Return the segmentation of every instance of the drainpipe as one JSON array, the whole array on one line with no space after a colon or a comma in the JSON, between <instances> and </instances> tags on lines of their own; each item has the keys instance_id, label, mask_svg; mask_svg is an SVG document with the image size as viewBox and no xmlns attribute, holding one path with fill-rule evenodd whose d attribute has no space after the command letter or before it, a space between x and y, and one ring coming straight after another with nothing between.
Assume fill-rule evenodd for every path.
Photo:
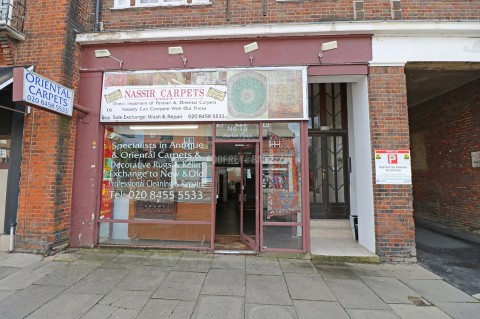
<instances>
[{"instance_id":1,"label":"drainpipe","mask_svg":"<svg viewBox=\"0 0 480 319\"><path fill-rule=\"evenodd\" d=\"M14 244L15 228L17 224L16 222L15 222L10 225L10 234L9 249L9 253L12 253L14 250Z\"/></svg>"},{"instance_id":2,"label":"drainpipe","mask_svg":"<svg viewBox=\"0 0 480 319\"><path fill-rule=\"evenodd\" d=\"M96 0L95 5L95 16L94 31L101 31L99 30L100 28L100 0Z\"/></svg>"}]
</instances>

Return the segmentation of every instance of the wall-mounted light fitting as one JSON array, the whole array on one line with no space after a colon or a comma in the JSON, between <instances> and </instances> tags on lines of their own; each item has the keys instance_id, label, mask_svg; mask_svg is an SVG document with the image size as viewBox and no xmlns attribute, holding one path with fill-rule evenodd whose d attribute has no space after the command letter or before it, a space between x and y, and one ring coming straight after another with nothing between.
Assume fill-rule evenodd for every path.
<instances>
[{"instance_id":1,"label":"wall-mounted light fitting","mask_svg":"<svg viewBox=\"0 0 480 319\"><path fill-rule=\"evenodd\" d=\"M98 58L104 58L109 57L113 59L119 63L120 69L122 69L123 61L111 55L111 54L108 49L103 49L99 50L95 50L95 57Z\"/></svg>"},{"instance_id":2,"label":"wall-mounted light fitting","mask_svg":"<svg viewBox=\"0 0 480 319\"><path fill-rule=\"evenodd\" d=\"M184 67L186 67L187 61L187 60L183 55L183 48L180 46L176 47L169 47L168 50L168 54L171 55L180 55L182 58L182 62L183 60Z\"/></svg>"},{"instance_id":3,"label":"wall-mounted light fitting","mask_svg":"<svg viewBox=\"0 0 480 319\"><path fill-rule=\"evenodd\" d=\"M258 50L259 47L258 46L257 42L253 42L253 43L248 44L244 46L244 51L246 54L250 53L250 58L249 56L250 62L251 67L253 64L253 56L252 52Z\"/></svg>"},{"instance_id":4,"label":"wall-mounted light fitting","mask_svg":"<svg viewBox=\"0 0 480 319\"><path fill-rule=\"evenodd\" d=\"M336 49L338 48L338 44L337 41L333 41L329 42L326 42L321 45L321 47L320 52L318 58L319 56L320 64L322 61L320 60L322 60L324 52L327 51L331 50Z\"/></svg>"}]
</instances>

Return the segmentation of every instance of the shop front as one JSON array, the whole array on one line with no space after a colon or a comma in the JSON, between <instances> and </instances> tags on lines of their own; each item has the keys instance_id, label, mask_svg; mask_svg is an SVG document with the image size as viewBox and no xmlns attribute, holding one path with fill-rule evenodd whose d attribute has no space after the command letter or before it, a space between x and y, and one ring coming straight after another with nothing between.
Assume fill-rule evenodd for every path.
<instances>
[{"instance_id":1,"label":"shop front","mask_svg":"<svg viewBox=\"0 0 480 319\"><path fill-rule=\"evenodd\" d=\"M101 246L122 244L141 247L171 247L214 250L289 251L305 251L304 239L306 183L302 183L305 168L301 161L307 123L306 82L306 67L287 68L268 68L161 71L104 72L100 120L104 125L102 194L100 206L98 242Z\"/></svg>"},{"instance_id":2,"label":"shop front","mask_svg":"<svg viewBox=\"0 0 480 319\"><path fill-rule=\"evenodd\" d=\"M213 251L272 252L310 252L310 208L312 197L309 181L312 177L309 166L312 134L334 134L332 130L340 128L348 135L358 134L360 125L348 132L345 126L332 125L327 132L323 116L341 105L343 119L360 117L363 123L366 86L367 62L370 58L370 37L366 36L337 37L338 47L336 54L321 53L322 44L334 39L317 37L258 39L257 51L245 54L246 39L189 42L126 44L111 44L104 47L85 45L82 49L79 102L90 110L89 115L79 121L77 133L70 246L118 246L192 249ZM337 90L341 86L342 104L327 97L338 95ZM316 103L321 103L326 111L318 112ZM357 140L361 141L369 136L361 132ZM312 92L323 98L311 99ZM168 54L159 59L159 52ZM349 218L347 209L342 214Z\"/></svg>"}]
</instances>

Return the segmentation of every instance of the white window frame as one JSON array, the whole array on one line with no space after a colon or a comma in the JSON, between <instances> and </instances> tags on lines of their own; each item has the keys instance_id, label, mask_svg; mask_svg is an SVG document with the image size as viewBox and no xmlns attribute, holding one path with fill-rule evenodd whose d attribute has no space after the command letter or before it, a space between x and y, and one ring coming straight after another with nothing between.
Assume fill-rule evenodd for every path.
<instances>
[{"instance_id":1,"label":"white window frame","mask_svg":"<svg viewBox=\"0 0 480 319\"><path fill-rule=\"evenodd\" d=\"M160 6L179 5L185 5L187 4L187 0L170 0L172 1L164 0L146 0L150 2L148 3L141 3L141 0L135 0L135 6L141 7L150 6Z\"/></svg>"},{"instance_id":2,"label":"white window frame","mask_svg":"<svg viewBox=\"0 0 480 319\"><path fill-rule=\"evenodd\" d=\"M130 0L114 0L114 8L129 8L130 6Z\"/></svg>"},{"instance_id":3,"label":"white window frame","mask_svg":"<svg viewBox=\"0 0 480 319\"><path fill-rule=\"evenodd\" d=\"M0 8L1 12L0 17L0 23L8 24L9 25L12 18L13 4L13 0L8 1L10 2L4 3L3 4L4 0L0 1ZM4 11L5 11L8 10L8 17L6 13L4 15Z\"/></svg>"},{"instance_id":4,"label":"white window frame","mask_svg":"<svg viewBox=\"0 0 480 319\"><path fill-rule=\"evenodd\" d=\"M184 149L187 150L193 150L194 148L193 146L195 142L194 137L184 137Z\"/></svg>"},{"instance_id":5,"label":"white window frame","mask_svg":"<svg viewBox=\"0 0 480 319\"><path fill-rule=\"evenodd\" d=\"M280 139L274 138L275 139L270 139L269 142L269 148L280 148L281 144L280 146L281 142L280 144Z\"/></svg>"}]
</instances>

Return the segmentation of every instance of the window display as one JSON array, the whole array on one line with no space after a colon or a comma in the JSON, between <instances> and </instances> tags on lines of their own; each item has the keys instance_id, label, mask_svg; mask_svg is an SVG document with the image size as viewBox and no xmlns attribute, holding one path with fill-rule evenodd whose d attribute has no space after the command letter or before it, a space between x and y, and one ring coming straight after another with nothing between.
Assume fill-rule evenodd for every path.
<instances>
[{"instance_id":1,"label":"window display","mask_svg":"<svg viewBox=\"0 0 480 319\"><path fill-rule=\"evenodd\" d=\"M212 154L211 125L183 125L145 126L132 125L128 126L107 126L105 131L104 146L104 171L102 185L102 195L99 220L117 220L130 221L125 224L113 223L113 228L120 227L126 228L123 234L115 236L113 230L99 236L106 242L113 242L117 239L135 241L139 244L150 244L141 240L182 241L196 241L206 244L210 239L212 167ZM169 222L168 231L159 231L158 224ZM191 224L179 227L182 222Z\"/></svg>"}]
</instances>

